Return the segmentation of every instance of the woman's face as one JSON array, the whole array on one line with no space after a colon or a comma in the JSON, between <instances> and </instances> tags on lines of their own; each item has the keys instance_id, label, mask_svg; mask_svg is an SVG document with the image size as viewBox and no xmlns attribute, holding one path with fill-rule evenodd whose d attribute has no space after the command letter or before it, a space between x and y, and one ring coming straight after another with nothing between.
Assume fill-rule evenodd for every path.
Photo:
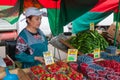
<instances>
[{"instance_id":1,"label":"woman's face","mask_svg":"<svg viewBox=\"0 0 120 80\"><path fill-rule=\"evenodd\" d=\"M28 25L34 28L39 28L40 24L41 24L41 20L42 16L32 16L31 18L27 18Z\"/></svg>"}]
</instances>

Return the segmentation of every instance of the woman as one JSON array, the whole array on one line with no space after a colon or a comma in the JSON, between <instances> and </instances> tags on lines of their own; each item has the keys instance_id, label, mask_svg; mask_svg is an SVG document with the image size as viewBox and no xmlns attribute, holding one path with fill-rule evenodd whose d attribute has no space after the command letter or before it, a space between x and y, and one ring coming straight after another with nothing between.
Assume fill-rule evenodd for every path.
<instances>
[{"instance_id":1,"label":"woman","mask_svg":"<svg viewBox=\"0 0 120 80\"><path fill-rule=\"evenodd\" d=\"M38 9L34 7L31 7L25 10L27 11L24 14L26 17L27 26L21 31L17 39L16 50L16 54L15 56L18 61L22 62L22 67L25 68L31 67L37 65L41 63L44 63L43 55L43 51L44 52L48 50L47 44L48 46L48 42L45 36L41 30L40 31L39 27L41 23L41 20L43 12L42 12Z\"/></svg>"}]
</instances>

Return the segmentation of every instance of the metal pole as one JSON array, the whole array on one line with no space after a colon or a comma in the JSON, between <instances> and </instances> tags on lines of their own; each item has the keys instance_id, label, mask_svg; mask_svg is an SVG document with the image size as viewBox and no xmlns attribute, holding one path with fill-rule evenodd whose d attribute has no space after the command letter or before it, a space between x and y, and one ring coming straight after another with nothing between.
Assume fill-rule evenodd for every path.
<instances>
[{"instance_id":1,"label":"metal pole","mask_svg":"<svg viewBox=\"0 0 120 80\"><path fill-rule=\"evenodd\" d=\"M116 46L116 40L118 32L118 27L119 17L120 5L120 0L119 0L118 7L118 11L117 15L116 26L114 39L114 46Z\"/></svg>"},{"instance_id":2,"label":"metal pole","mask_svg":"<svg viewBox=\"0 0 120 80\"><path fill-rule=\"evenodd\" d=\"M58 34L57 25L57 1L59 0L52 0L56 2L55 7L56 5L55 14L55 26L56 34ZM61 61L61 58L59 50L57 49L59 58ZM54 46L54 58L56 53L56 48Z\"/></svg>"}]
</instances>

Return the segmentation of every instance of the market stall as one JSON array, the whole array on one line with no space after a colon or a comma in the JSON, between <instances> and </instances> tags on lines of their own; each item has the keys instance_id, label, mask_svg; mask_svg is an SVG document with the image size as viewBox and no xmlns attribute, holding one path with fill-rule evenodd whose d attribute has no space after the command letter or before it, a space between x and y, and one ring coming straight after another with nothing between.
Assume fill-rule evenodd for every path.
<instances>
[{"instance_id":1,"label":"market stall","mask_svg":"<svg viewBox=\"0 0 120 80\"><path fill-rule=\"evenodd\" d=\"M10 73L13 74L17 74L20 80L94 80L92 79L99 80L103 79L108 80L112 79L115 80L119 80L120 72L119 66L120 64L120 59L119 57L120 51L117 50L117 52L113 54L113 47L111 50L111 54L109 49L109 53L107 52L109 48L108 49L107 47L106 52L102 52L100 53L101 57L99 58L94 58L93 54L89 54L78 56L77 57L77 61L72 61L73 59L68 60L64 61L56 61L52 64L46 65L40 65L31 67L27 69L18 69L10 70ZM1 69L0 78L1 80L5 75L4 69ZM102 56L105 55L107 56Z\"/></svg>"},{"instance_id":2,"label":"market stall","mask_svg":"<svg viewBox=\"0 0 120 80\"><path fill-rule=\"evenodd\" d=\"M20 80L29 80L30 77L30 80L63 80L91 80L95 79L97 80L101 79L110 80L111 78L114 80L119 80L120 72L119 68L120 62L119 64L120 60L119 54L120 54L119 48L118 50L117 47L113 46L108 46L108 44L104 39L102 36L102 35L95 31L95 32L90 30L83 32L76 36L71 36L68 38L63 38L61 37L67 45L64 46L70 47L69 48L67 52L66 51L67 55L66 60L54 60L53 56L48 51L45 56L44 54L45 64L41 65L42 64L34 66L27 69L16 69L10 70L11 74L17 74ZM83 47L82 48L86 47L85 50L81 49L80 50L78 46L77 45L76 50L74 45L76 45L75 43L73 44L70 43L70 41L75 42L79 42L78 44L80 45L80 43L81 42L84 41L84 43L82 43L82 45L88 42L89 43L92 43L93 46L89 46L90 44ZM2 78L5 77L6 73L5 75L4 69L2 69L0 75L0 79L4 79ZM93 43L88 41L93 41L92 39L98 40ZM101 50L99 48L100 45L102 45ZM78 51L82 53L79 56ZM100 43L101 43L99 46L97 45L97 46L94 44L99 44ZM100 39L97 37L101 37L101 39ZM82 38L82 35L83 35L84 38ZM76 41L76 39L79 39L79 40ZM102 44L103 41L105 43L103 44ZM79 37L80 37L81 37L80 40ZM90 37L95 37L93 38ZM85 36L86 34L86 38ZM85 42L86 40L87 42ZM27 76L29 77L26 77Z\"/></svg>"},{"instance_id":3,"label":"market stall","mask_svg":"<svg viewBox=\"0 0 120 80\"><path fill-rule=\"evenodd\" d=\"M99 0L91 0L94 2L89 4L88 3L88 1L84 1L82 2L78 0L55 0L52 1L48 0L44 1L42 0L38 0L35 4L37 5L30 5L33 6L37 6L35 7L41 8L40 2L41 3L43 7L47 8L48 12L48 16L52 33L54 37L52 38L50 42L53 46L54 47L63 51L67 54L67 56L65 60L56 60L53 55L54 54L49 51L44 53L43 56L45 63L30 67L26 69L23 69L19 66L23 65L12 60L9 56L5 55L5 57L1 59L6 63L5 67L0 68L0 80L5 78L7 76L7 72L9 72L5 70L8 68L11 74L16 74L16 75L19 79L20 80L111 80L109 79L115 80L119 80L120 78L120 55L119 57L120 52L118 48L116 47L116 43L117 29L114 31L116 36L114 37L115 39L114 45L109 45L109 44L106 40L96 29L95 25L106 17L111 13L113 9L118 9L118 2L120 3L118 0L106 0L106 2ZM11 13L11 15L5 14L6 15L1 17L9 16L8 20L12 23L18 19L18 13L20 14L22 13L19 13L20 4L22 0L16 1L18 0L13 0L14 2L7 9L5 8L0 11L3 15L4 11L8 11L12 10L17 12L15 13ZM75 30L75 36L70 33L61 34L62 32L63 27L60 27L72 21L73 21L73 27ZM79 14L75 13L79 10L80 12L82 8L78 9L78 3L84 5L82 9L86 9L86 10ZM69 14L69 11L74 11L73 13ZM24 4L26 1L30 2L27 0L23 0ZM118 27L118 21L117 23L116 28L119 28ZM76 5L75 6L71 4L73 4L73 1ZM60 1L61 1L62 6L60 6ZM89 5L89 8L84 6ZM64 13L64 9L66 9L65 12L67 13ZM2 2L0 3L4 4L6 3ZM25 5L23 10L24 10L26 6ZM96 12L98 16L94 16L96 15ZM114 2L114 6L109 6L113 5ZM101 7L104 6L104 9ZM105 3L109 2L109 4ZM15 4L19 4L19 6L17 5ZM67 3L68 1L69 5ZM52 18L50 17L53 16ZM60 19L61 21L58 20ZM69 36L67 35L70 34ZM1 36L0 39L2 38ZM76 7L77 4L77 8Z\"/></svg>"}]
</instances>

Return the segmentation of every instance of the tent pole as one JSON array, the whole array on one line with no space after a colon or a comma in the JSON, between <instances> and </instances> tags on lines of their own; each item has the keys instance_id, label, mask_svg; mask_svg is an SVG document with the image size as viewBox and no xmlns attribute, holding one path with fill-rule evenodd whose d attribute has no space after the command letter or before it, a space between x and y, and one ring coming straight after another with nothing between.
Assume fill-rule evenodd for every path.
<instances>
[{"instance_id":1,"label":"tent pole","mask_svg":"<svg viewBox=\"0 0 120 80\"><path fill-rule=\"evenodd\" d=\"M55 1L55 8L56 6L55 13L55 25L56 35L58 33L57 30L57 4L58 0L52 0Z\"/></svg>"},{"instance_id":2,"label":"tent pole","mask_svg":"<svg viewBox=\"0 0 120 80\"><path fill-rule=\"evenodd\" d=\"M57 25L57 4L58 0L52 0L55 1L56 8L55 11L55 26L56 34L58 34ZM59 50L57 49L59 58L61 61L61 58ZM54 46L54 58L56 53L56 48Z\"/></svg>"},{"instance_id":3,"label":"tent pole","mask_svg":"<svg viewBox=\"0 0 120 80\"><path fill-rule=\"evenodd\" d=\"M116 40L118 32L118 27L119 17L120 5L120 0L119 0L118 7L118 11L117 15L116 26L114 39L114 46L118 45L116 44Z\"/></svg>"}]
</instances>

